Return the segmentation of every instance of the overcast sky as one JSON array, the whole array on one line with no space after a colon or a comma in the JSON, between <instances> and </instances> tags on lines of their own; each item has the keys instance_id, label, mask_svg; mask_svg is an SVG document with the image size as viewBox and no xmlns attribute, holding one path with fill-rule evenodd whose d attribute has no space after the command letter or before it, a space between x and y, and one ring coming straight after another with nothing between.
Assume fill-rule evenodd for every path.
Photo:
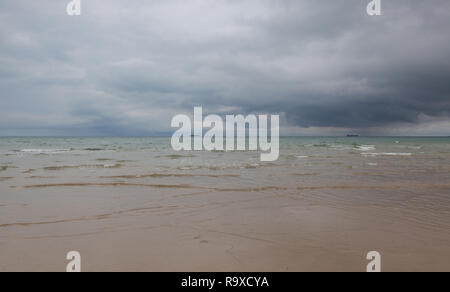
<instances>
[{"instance_id":1,"label":"overcast sky","mask_svg":"<svg viewBox=\"0 0 450 292\"><path fill-rule=\"evenodd\" d=\"M173 115L184 113L193 114L193 106L203 106L205 113L226 114L268 113L281 115L282 135L340 135L352 132L369 135L450 135L450 0L382 0L382 17L369 17L365 11L368 0L82 0L82 16L71 17L66 14L67 0L2 0L0 4L0 135L152 135L171 134L170 122Z\"/></svg>"}]
</instances>

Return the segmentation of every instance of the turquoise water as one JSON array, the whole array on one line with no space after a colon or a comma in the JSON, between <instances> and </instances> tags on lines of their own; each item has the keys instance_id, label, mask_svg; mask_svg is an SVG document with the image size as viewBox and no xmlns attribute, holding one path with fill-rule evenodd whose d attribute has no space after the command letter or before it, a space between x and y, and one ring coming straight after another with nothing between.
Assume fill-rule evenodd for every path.
<instances>
[{"instance_id":1,"label":"turquoise water","mask_svg":"<svg viewBox=\"0 0 450 292\"><path fill-rule=\"evenodd\" d=\"M28 152L37 154L42 153L81 151L100 151L104 150L121 151L144 150L171 150L170 142L170 138L166 137L10 137L0 137L0 150L5 154L12 152ZM341 137L280 137L280 149L291 149L294 147L319 147L332 149L342 147L369 145L381 146L385 148L392 146L392 150L397 150L402 148L433 147L429 150L449 150L450 141L450 137L357 137L353 138Z\"/></svg>"},{"instance_id":2,"label":"turquoise water","mask_svg":"<svg viewBox=\"0 0 450 292\"><path fill-rule=\"evenodd\" d=\"M417 187L425 189L435 186L441 188L450 183L450 138L444 137L359 137L355 138L337 137L284 137L280 139L280 158L273 162L261 162L259 151L226 152L222 151L185 151L177 152L172 150L169 137L147 137L35 138L17 137L19 138L0 138L0 176L4 177L3 186L20 187L31 185L44 185L51 182L62 183L80 183L100 181L103 183L124 182L131 178L147 178L151 181L163 182L172 185L182 184L202 188L235 188L239 189L266 188L278 189L327 188L336 188L336 193L353 186L368 188L363 197L369 201L383 199L378 196L366 195L375 190L381 192L383 187L393 188L390 192L405 191L416 191ZM354 200L358 199L347 195L346 200ZM402 198L393 196L391 200Z\"/></svg>"}]
</instances>

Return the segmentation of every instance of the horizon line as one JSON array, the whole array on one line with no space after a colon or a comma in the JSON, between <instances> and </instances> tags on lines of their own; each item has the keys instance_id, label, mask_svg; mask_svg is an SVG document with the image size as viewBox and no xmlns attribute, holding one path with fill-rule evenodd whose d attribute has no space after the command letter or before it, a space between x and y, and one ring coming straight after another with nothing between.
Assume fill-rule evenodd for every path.
<instances>
[{"instance_id":1,"label":"horizon line","mask_svg":"<svg viewBox=\"0 0 450 292\"><path fill-rule=\"evenodd\" d=\"M0 138L171 138L171 135L108 135L49 135L17 135L19 136L11 135L0 135ZM312 138L317 137L340 138L378 138L382 137L387 138L391 137L394 138L402 138L400 137L409 138L421 137L426 138L446 138L450 137L450 135L360 135L356 136L336 135L279 135L280 138L296 138L294 137L302 138L302 137L306 138L310 137Z\"/></svg>"}]
</instances>

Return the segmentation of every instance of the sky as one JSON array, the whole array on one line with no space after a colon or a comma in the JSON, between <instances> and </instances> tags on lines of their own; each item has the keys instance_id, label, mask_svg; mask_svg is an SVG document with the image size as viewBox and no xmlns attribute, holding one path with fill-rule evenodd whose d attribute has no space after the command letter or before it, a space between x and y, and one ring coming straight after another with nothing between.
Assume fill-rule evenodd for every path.
<instances>
[{"instance_id":1,"label":"sky","mask_svg":"<svg viewBox=\"0 0 450 292\"><path fill-rule=\"evenodd\" d=\"M369 0L82 0L82 16L66 15L68 0L0 1L0 136L42 135L47 136L123 136L171 135L175 130L170 127L172 117L178 114L193 114L194 106L202 106L205 114L280 114L281 135L344 135L351 132L366 135L450 135L450 0L382 0L382 16L367 16L366 9Z\"/></svg>"}]
</instances>

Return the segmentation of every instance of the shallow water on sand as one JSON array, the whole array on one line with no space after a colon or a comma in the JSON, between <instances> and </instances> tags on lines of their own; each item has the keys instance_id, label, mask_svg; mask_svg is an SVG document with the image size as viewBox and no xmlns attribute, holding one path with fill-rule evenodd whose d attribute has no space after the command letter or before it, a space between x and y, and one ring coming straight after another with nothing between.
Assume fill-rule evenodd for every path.
<instances>
[{"instance_id":1,"label":"shallow water on sand","mask_svg":"<svg viewBox=\"0 0 450 292\"><path fill-rule=\"evenodd\" d=\"M369 250L377 250L382 254L384 270L450 270L450 138L367 138L304 137L298 138L281 138L280 160L269 163L260 162L259 152L173 152L170 146L170 138L0 138L0 270L65 270L65 253L77 249L86 257L85 270L207 271L300 271L304 270L333 271L364 271L367 263L365 256Z\"/></svg>"}]
</instances>

